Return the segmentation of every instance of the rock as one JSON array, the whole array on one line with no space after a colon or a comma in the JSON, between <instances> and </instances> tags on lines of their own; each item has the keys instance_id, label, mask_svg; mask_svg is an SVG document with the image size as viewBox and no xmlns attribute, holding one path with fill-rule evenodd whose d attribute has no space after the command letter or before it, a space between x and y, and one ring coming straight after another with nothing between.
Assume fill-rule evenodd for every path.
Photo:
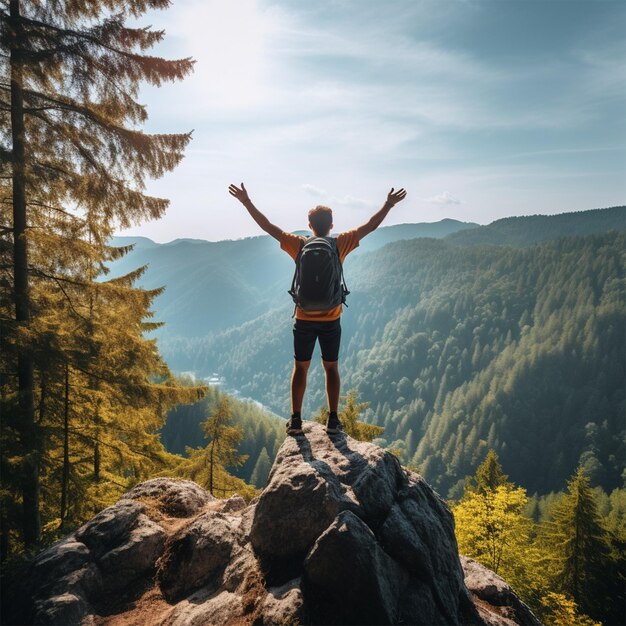
<instances>
[{"instance_id":1,"label":"rock","mask_svg":"<svg viewBox=\"0 0 626 626\"><path fill-rule=\"evenodd\" d=\"M377 446L352 440L342 433L329 438L324 428L317 424L306 424L306 437L287 438L281 447L269 476L268 483L258 500L250 535L251 542L258 554L284 558L302 556L342 510L351 510L375 527L383 519L393 502L398 485L406 481L397 459Z\"/></svg>"},{"instance_id":2,"label":"rock","mask_svg":"<svg viewBox=\"0 0 626 626\"><path fill-rule=\"evenodd\" d=\"M268 588L260 608L261 619L263 624L273 625L294 624L301 623L304 617L303 607L304 600L301 588L301 580L298 578L292 580L281 586Z\"/></svg>"},{"instance_id":3,"label":"rock","mask_svg":"<svg viewBox=\"0 0 626 626\"><path fill-rule=\"evenodd\" d=\"M332 624L395 624L398 620L398 608L404 575L399 566L380 547L372 530L352 512L347 510L339 513L333 522L316 541L304 562L304 580L305 596L312 607L313 623Z\"/></svg>"},{"instance_id":4,"label":"rock","mask_svg":"<svg viewBox=\"0 0 626 626\"><path fill-rule=\"evenodd\" d=\"M512 624L518 624L524 626L543 626L539 620L526 604L522 602L507 583L499 576L479 563L465 556L460 557L464 573L465 583L470 592L480 600L477 604L478 610L486 624L497 626L508 626Z\"/></svg>"},{"instance_id":5,"label":"rock","mask_svg":"<svg viewBox=\"0 0 626 626\"><path fill-rule=\"evenodd\" d=\"M80 527L75 533L76 538L88 547L93 557L97 559L117 546L128 537L132 528L136 525L139 515L144 512L145 505L133 500L121 499L116 504L106 508L95 516L92 520Z\"/></svg>"},{"instance_id":6,"label":"rock","mask_svg":"<svg viewBox=\"0 0 626 626\"><path fill-rule=\"evenodd\" d=\"M250 537L252 545L260 556L270 559L294 556L301 558L317 538L327 527L339 512L342 494L335 481L329 481L311 466L303 464L290 475L282 472L276 472L256 506Z\"/></svg>"},{"instance_id":7,"label":"rock","mask_svg":"<svg viewBox=\"0 0 626 626\"><path fill-rule=\"evenodd\" d=\"M126 541L105 554L98 560L98 564L103 573L105 586L109 592L122 589L140 577L149 573L153 570L156 561L163 551L166 535L164 529L158 524L149 519L146 515L140 514L136 521L136 525L131 531Z\"/></svg>"},{"instance_id":8,"label":"rock","mask_svg":"<svg viewBox=\"0 0 626 626\"><path fill-rule=\"evenodd\" d=\"M89 549L81 542L77 541L73 533L53 544L43 551L33 560L26 574L26 594L30 600L24 612L30 622L38 624L71 622L74 617L79 621L88 614L89 604L86 598L98 595L102 590L102 579L100 571L94 563Z\"/></svg>"},{"instance_id":9,"label":"rock","mask_svg":"<svg viewBox=\"0 0 626 626\"><path fill-rule=\"evenodd\" d=\"M31 564L29 599L35 606L34 623L95 625L108 622L167 626L218 625L373 624L484 625L539 624L503 580L469 560L459 561L452 516L445 502L417 474L404 470L393 456L373 444L356 441L342 433L329 436L321 425L307 422L302 436L287 438L280 449L264 491L248 505L238 495L221 502L190 481L159 478L138 485L75 532L41 553Z\"/></svg>"},{"instance_id":10,"label":"rock","mask_svg":"<svg viewBox=\"0 0 626 626\"><path fill-rule=\"evenodd\" d=\"M236 619L242 616L242 610L241 599L237 594L226 591L220 591L212 594L197 593L175 605L169 615L159 623L159 626L202 626L232 624L246 624L246 621L240 621Z\"/></svg>"},{"instance_id":11,"label":"rock","mask_svg":"<svg viewBox=\"0 0 626 626\"><path fill-rule=\"evenodd\" d=\"M243 510L247 506L246 501L242 497L237 494L235 494L225 501L221 509L223 513L235 512Z\"/></svg>"},{"instance_id":12,"label":"rock","mask_svg":"<svg viewBox=\"0 0 626 626\"><path fill-rule=\"evenodd\" d=\"M217 499L204 489L192 481L180 479L164 478L156 478L144 482L137 485L123 496L126 499L141 499L145 498L154 499L162 512L169 515L179 517L188 517L196 513L208 503Z\"/></svg>"},{"instance_id":13,"label":"rock","mask_svg":"<svg viewBox=\"0 0 626 626\"><path fill-rule=\"evenodd\" d=\"M157 580L164 597L171 602L179 600L202 586L210 580L215 578L216 586L221 582L220 575L229 563L234 547L237 542L237 526L231 517L221 513L209 511L199 516L194 522L178 531L168 542L164 554L158 561Z\"/></svg>"},{"instance_id":14,"label":"rock","mask_svg":"<svg viewBox=\"0 0 626 626\"><path fill-rule=\"evenodd\" d=\"M76 540L73 534L47 548L34 559L29 569L28 578L33 588L40 592L53 592L57 587L56 583L67 575L80 570L91 562L91 553L85 544Z\"/></svg>"},{"instance_id":15,"label":"rock","mask_svg":"<svg viewBox=\"0 0 626 626\"><path fill-rule=\"evenodd\" d=\"M428 586L428 592L439 609L433 613L433 619L438 612L453 624L455 618L453 614L448 614L448 598L462 596L464 592L463 574L459 560L457 546L452 523L452 516L447 506L422 478L414 473L408 472L408 486L402 490L398 502L394 504L380 530L380 540L384 549L416 579L412 588Z\"/></svg>"},{"instance_id":16,"label":"rock","mask_svg":"<svg viewBox=\"0 0 626 626\"><path fill-rule=\"evenodd\" d=\"M80 624L88 614L88 605L81 596L70 593L66 593L54 596L36 604L35 609L35 618L32 624Z\"/></svg>"}]
</instances>

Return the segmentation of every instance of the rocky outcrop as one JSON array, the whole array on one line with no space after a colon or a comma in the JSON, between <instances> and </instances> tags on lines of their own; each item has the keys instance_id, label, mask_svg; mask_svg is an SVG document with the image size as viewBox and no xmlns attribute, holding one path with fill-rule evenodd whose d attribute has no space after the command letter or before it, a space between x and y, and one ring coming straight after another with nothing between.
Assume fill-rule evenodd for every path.
<instances>
[{"instance_id":1,"label":"rocky outcrop","mask_svg":"<svg viewBox=\"0 0 626 626\"><path fill-rule=\"evenodd\" d=\"M218 501L192 481L157 479L142 483L66 538L41 553L32 563L28 578L28 594L32 608L25 619L38 624L126 625L137 624L172 626L253 624L257 625L336 624L538 624L502 580L467 559L461 566L454 533L452 516L444 501L416 474L402 469L395 457L375 445L354 440L341 433L329 436L320 425L306 422L304 436L286 438L278 454L263 493L248 505L238 496Z\"/></svg>"},{"instance_id":2,"label":"rocky outcrop","mask_svg":"<svg viewBox=\"0 0 626 626\"><path fill-rule=\"evenodd\" d=\"M523 603L507 583L499 576L479 563L465 556L460 556L461 562L464 571L465 583L472 595L479 613L485 624L497 626L512 626L519 624L526 626L543 626L527 605Z\"/></svg>"}]
</instances>

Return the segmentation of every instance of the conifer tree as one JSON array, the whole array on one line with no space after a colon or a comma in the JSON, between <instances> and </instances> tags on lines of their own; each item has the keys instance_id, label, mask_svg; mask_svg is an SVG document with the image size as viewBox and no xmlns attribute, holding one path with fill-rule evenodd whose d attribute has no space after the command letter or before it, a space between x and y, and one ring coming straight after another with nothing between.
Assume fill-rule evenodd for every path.
<instances>
[{"instance_id":1,"label":"conifer tree","mask_svg":"<svg viewBox=\"0 0 626 626\"><path fill-rule=\"evenodd\" d=\"M466 489L482 495L495 491L498 486L513 485L508 482L508 477L503 471L496 452L491 448L487 454L484 461L477 469L474 475L467 483Z\"/></svg>"},{"instance_id":2,"label":"conifer tree","mask_svg":"<svg viewBox=\"0 0 626 626\"><path fill-rule=\"evenodd\" d=\"M518 557L522 546L527 543L530 521L521 514L527 500L525 490L521 488L513 488L509 485L500 485L483 492L469 492L453 509L456 522L456 532L460 550L465 554L479 560L496 573L502 570L502 565Z\"/></svg>"},{"instance_id":3,"label":"conifer tree","mask_svg":"<svg viewBox=\"0 0 626 626\"><path fill-rule=\"evenodd\" d=\"M267 482L271 467L271 462L269 456L265 447L261 451L259 455L251 476L251 483L259 487L264 487Z\"/></svg>"},{"instance_id":4,"label":"conifer tree","mask_svg":"<svg viewBox=\"0 0 626 626\"><path fill-rule=\"evenodd\" d=\"M360 414L368 407L369 403L366 402L362 403L357 403L357 393L355 389L351 389L345 397L344 405L342 409L338 414L344 432L348 435L358 440L365 441L371 441L382 434L386 430L382 427L359 421ZM327 409L321 408L315 417L315 421L325 424L328 416Z\"/></svg>"},{"instance_id":5,"label":"conifer tree","mask_svg":"<svg viewBox=\"0 0 626 626\"><path fill-rule=\"evenodd\" d=\"M144 194L146 176L158 177L177 166L191 134L148 135L137 127L147 119L146 108L136 100L141 81L155 85L185 77L192 69L191 59L168 61L144 53L162 38L164 32L126 25L127 17L138 17L149 9L167 8L170 0L50 0L9 0L0 9L1 26L0 45L7 61L0 71L0 114L2 121L0 152L2 158L1 253L11 280L2 281L2 301L3 400L10 416L2 432L3 441L20 442L2 457L23 506L22 538L28 547L40 539L40 486L46 431L40 414L52 392L43 374L47 343L57 344L57 355L69 350L55 339L56 329L48 324L46 302L64 299L76 317L88 318L81 309L98 290L107 292L109 299L117 292L118 305L124 295L139 293L128 285L136 276L98 288L88 270L116 254L105 244L116 228L163 215L169 201ZM142 344L140 338L147 325L134 314L132 325L125 325L126 337L133 337L138 359L155 351L154 344ZM152 394L146 381L130 376L135 392L144 388L144 405L148 397L171 401L173 390L169 384ZM94 368L80 369L77 352L69 351L69 367L82 372L95 396L98 392ZM131 308L143 298L142 313L153 295L148 293L130 299ZM96 438L93 468L99 468L100 440ZM122 370L116 378L118 402L124 386ZM132 361L129 351L121 363Z\"/></svg>"},{"instance_id":6,"label":"conifer tree","mask_svg":"<svg viewBox=\"0 0 626 626\"><path fill-rule=\"evenodd\" d=\"M205 438L209 440L207 446L203 448L186 448L188 457L180 461L174 473L182 477L196 481L207 489L211 494L223 497L237 492L244 497L250 497L257 491L242 480L233 476L228 472L228 468L235 468L244 464L248 456L238 454L238 447L243 436L243 429L233 426L234 418L228 396L221 395L216 406L201 425Z\"/></svg>"},{"instance_id":7,"label":"conifer tree","mask_svg":"<svg viewBox=\"0 0 626 626\"><path fill-rule=\"evenodd\" d=\"M555 582L559 590L570 596L583 612L597 619L604 619L608 614L623 613L624 594L623 589L623 579L611 554L608 534L598 513L596 504L589 480L583 468L580 466L568 483L568 490L554 506L547 535L549 543L557 555L558 568L555 574Z\"/></svg>"}]
</instances>

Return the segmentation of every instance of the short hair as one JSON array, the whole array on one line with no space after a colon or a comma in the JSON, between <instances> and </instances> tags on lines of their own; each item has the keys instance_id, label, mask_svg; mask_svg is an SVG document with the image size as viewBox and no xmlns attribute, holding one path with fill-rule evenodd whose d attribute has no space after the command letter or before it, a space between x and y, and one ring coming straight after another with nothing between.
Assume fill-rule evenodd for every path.
<instances>
[{"instance_id":1,"label":"short hair","mask_svg":"<svg viewBox=\"0 0 626 626\"><path fill-rule=\"evenodd\" d=\"M308 216L309 222L316 235L324 236L328 235L333 222L332 210L328 206L319 205L309 211Z\"/></svg>"}]
</instances>

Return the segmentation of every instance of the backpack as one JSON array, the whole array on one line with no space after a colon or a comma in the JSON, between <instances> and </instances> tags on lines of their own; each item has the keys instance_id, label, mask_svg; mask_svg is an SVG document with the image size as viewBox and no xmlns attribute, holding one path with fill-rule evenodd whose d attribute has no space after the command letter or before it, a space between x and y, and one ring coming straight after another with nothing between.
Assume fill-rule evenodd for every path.
<instances>
[{"instance_id":1,"label":"backpack","mask_svg":"<svg viewBox=\"0 0 626 626\"><path fill-rule=\"evenodd\" d=\"M349 293L345 283L342 266L338 252L335 238L314 236L307 239L301 248L295 261L296 266L291 288L288 293L292 296L296 306L305 311L316 311L332 309L345 302L346 297Z\"/></svg>"}]
</instances>

